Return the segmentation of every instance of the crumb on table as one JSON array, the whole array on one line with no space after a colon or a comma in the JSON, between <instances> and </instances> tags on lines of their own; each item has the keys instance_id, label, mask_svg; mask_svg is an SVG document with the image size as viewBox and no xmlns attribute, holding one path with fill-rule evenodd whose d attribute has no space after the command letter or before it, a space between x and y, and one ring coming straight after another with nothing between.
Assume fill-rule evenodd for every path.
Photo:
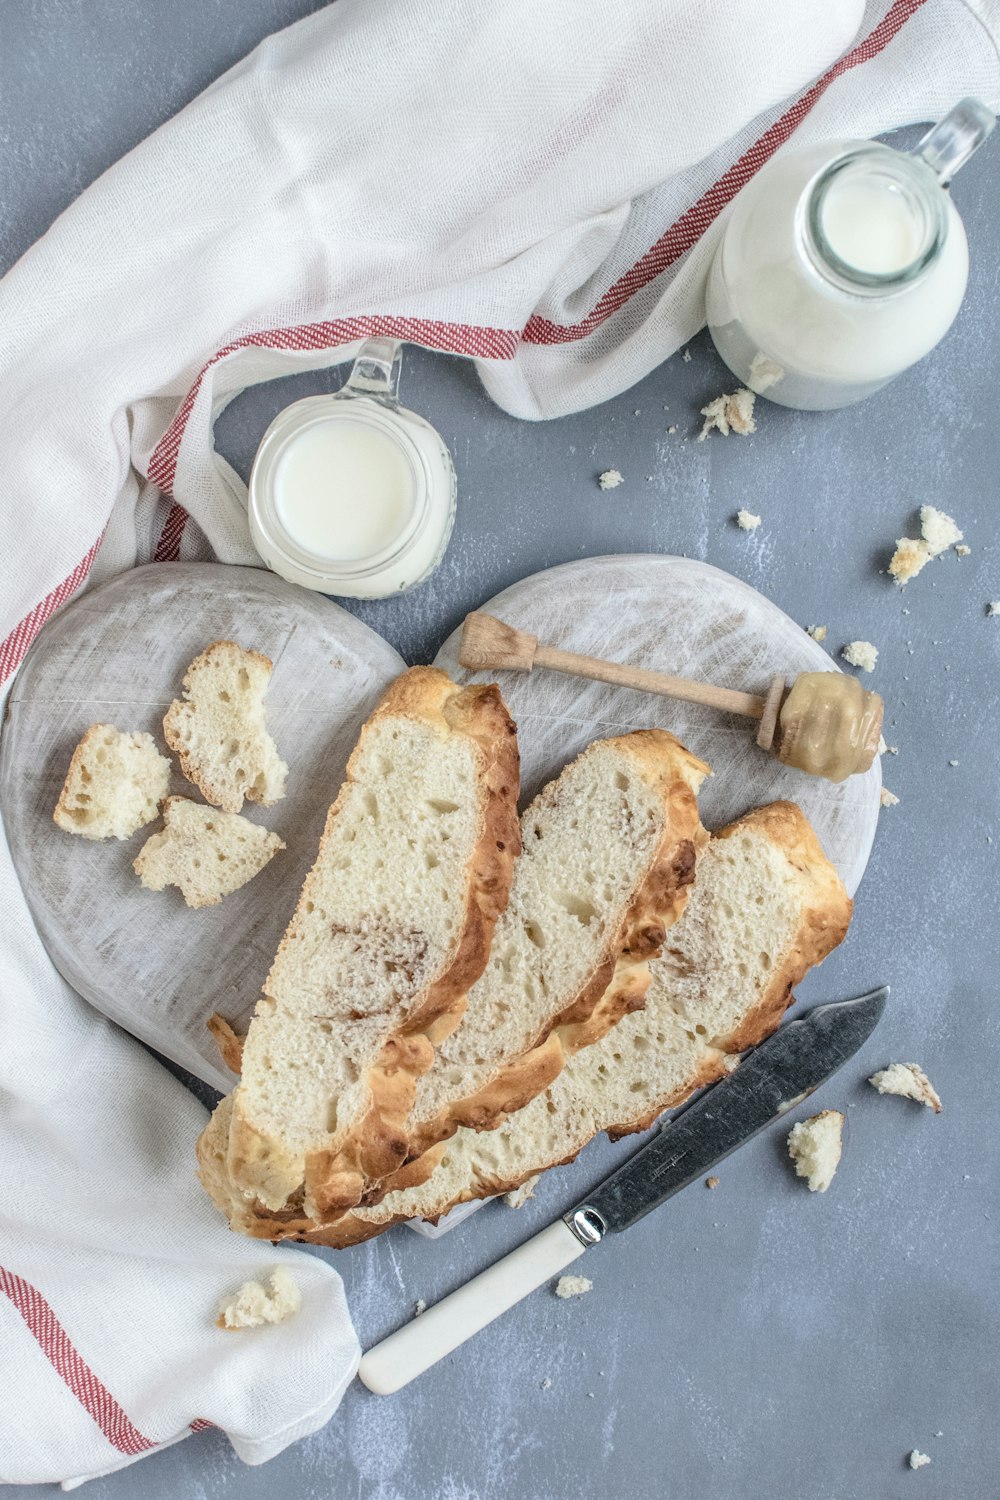
<instances>
[{"instance_id":1,"label":"crumb on table","mask_svg":"<svg viewBox=\"0 0 1000 1500\"><path fill-rule=\"evenodd\" d=\"M915 1470L929 1465L932 1461L929 1455L922 1453L919 1450L915 1449L910 1452L908 1459L908 1464L911 1469Z\"/></svg>"},{"instance_id":2,"label":"crumb on table","mask_svg":"<svg viewBox=\"0 0 1000 1500\"><path fill-rule=\"evenodd\" d=\"M883 786L880 791L880 805L883 807L890 807L899 805L900 799L885 787Z\"/></svg>"},{"instance_id":3,"label":"crumb on table","mask_svg":"<svg viewBox=\"0 0 1000 1500\"><path fill-rule=\"evenodd\" d=\"M873 671L879 654L878 650L872 643L862 640L854 640L844 647L841 653L843 659L851 665L868 672Z\"/></svg>"},{"instance_id":4,"label":"crumb on table","mask_svg":"<svg viewBox=\"0 0 1000 1500\"><path fill-rule=\"evenodd\" d=\"M814 624L806 628L806 632L814 641L822 643L826 638L828 629L827 625L818 625Z\"/></svg>"},{"instance_id":5,"label":"crumb on table","mask_svg":"<svg viewBox=\"0 0 1000 1500\"><path fill-rule=\"evenodd\" d=\"M749 531L757 529L762 524L762 517L745 509L741 508L736 514L735 520L739 528L745 531Z\"/></svg>"},{"instance_id":6,"label":"crumb on table","mask_svg":"<svg viewBox=\"0 0 1000 1500\"><path fill-rule=\"evenodd\" d=\"M558 1281L555 1287L555 1295L564 1300L580 1296L591 1291L593 1284L591 1280L585 1277L571 1274L562 1276Z\"/></svg>"},{"instance_id":7,"label":"crumb on table","mask_svg":"<svg viewBox=\"0 0 1000 1500\"><path fill-rule=\"evenodd\" d=\"M617 487L623 483L623 475L616 469L612 468L601 472L598 476L598 484L602 490L609 490Z\"/></svg>"},{"instance_id":8,"label":"crumb on table","mask_svg":"<svg viewBox=\"0 0 1000 1500\"><path fill-rule=\"evenodd\" d=\"M711 431L716 430L725 437L732 431L740 435L747 435L757 430L753 414L755 399L753 392L745 388L741 388L734 392L719 396L700 410L705 420L697 441L703 441Z\"/></svg>"},{"instance_id":9,"label":"crumb on table","mask_svg":"<svg viewBox=\"0 0 1000 1500\"><path fill-rule=\"evenodd\" d=\"M894 1063L870 1076L868 1081L880 1094L904 1097L924 1105L939 1114L942 1108L941 1100L923 1069L916 1063Z\"/></svg>"}]
</instances>

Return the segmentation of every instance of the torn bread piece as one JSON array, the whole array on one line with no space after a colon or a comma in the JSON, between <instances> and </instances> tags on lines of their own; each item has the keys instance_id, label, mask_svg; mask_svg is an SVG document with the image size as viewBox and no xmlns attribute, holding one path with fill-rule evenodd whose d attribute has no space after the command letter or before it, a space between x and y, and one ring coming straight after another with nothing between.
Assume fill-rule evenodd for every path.
<instances>
[{"instance_id":1,"label":"torn bread piece","mask_svg":"<svg viewBox=\"0 0 1000 1500\"><path fill-rule=\"evenodd\" d=\"M246 818L179 797L169 797L163 807L163 830L151 835L132 864L144 887L159 892L169 885L177 887L188 907L199 908L215 904L253 879L285 845L278 835L250 822Z\"/></svg>"},{"instance_id":2,"label":"torn bread piece","mask_svg":"<svg viewBox=\"0 0 1000 1500\"><path fill-rule=\"evenodd\" d=\"M810 1192L825 1192L831 1184L841 1157L843 1127L846 1117L841 1111L825 1110L793 1126L787 1140L788 1153L794 1164L797 1176L805 1178Z\"/></svg>"},{"instance_id":3,"label":"torn bread piece","mask_svg":"<svg viewBox=\"0 0 1000 1500\"><path fill-rule=\"evenodd\" d=\"M166 743L177 755L184 775L212 805L237 814L246 799L268 807L284 796L288 769L266 727L264 701L273 666L267 657L229 641L215 641L191 663L183 679L183 699L173 701L163 721Z\"/></svg>"},{"instance_id":4,"label":"torn bread piece","mask_svg":"<svg viewBox=\"0 0 1000 1500\"><path fill-rule=\"evenodd\" d=\"M93 840L110 838L127 839L140 828L154 820L167 793L171 768L169 760L159 753L150 734L123 732L108 724L96 724L88 728L74 751L52 820L63 830Z\"/></svg>"},{"instance_id":5,"label":"torn bread piece","mask_svg":"<svg viewBox=\"0 0 1000 1500\"><path fill-rule=\"evenodd\" d=\"M436 1218L460 1202L510 1191L538 1172L573 1159L592 1137L604 1130L615 1137L648 1128L664 1110L680 1105L691 1093L733 1069L741 1052L774 1031L790 1001L792 986L844 939L853 905L798 806L777 802L751 813L714 836L699 858L697 878L683 915L670 930L662 955L651 961L652 979L643 1009L626 1016L601 1040L573 1055L549 1088L491 1132L460 1131L447 1144L434 1174L419 1188L392 1193L375 1208L359 1208L308 1240L335 1245L353 1244L408 1218Z\"/></svg>"},{"instance_id":6,"label":"torn bread piece","mask_svg":"<svg viewBox=\"0 0 1000 1500\"><path fill-rule=\"evenodd\" d=\"M534 1197L535 1190L540 1180L540 1173L529 1178L517 1188L505 1194L504 1199L507 1206L514 1209L519 1209Z\"/></svg>"},{"instance_id":7,"label":"torn bread piece","mask_svg":"<svg viewBox=\"0 0 1000 1500\"><path fill-rule=\"evenodd\" d=\"M915 577L934 556L926 541L909 538L899 538L888 566L888 573L902 586Z\"/></svg>"},{"instance_id":8,"label":"torn bread piece","mask_svg":"<svg viewBox=\"0 0 1000 1500\"><path fill-rule=\"evenodd\" d=\"M862 640L854 640L842 649L841 655L849 664L869 672L873 671L876 665L879 653L877 648L870 642Z\"/></svg>"},{"instance_id":9,"label":"torn bread piece","mask_svg":"<svg viewBox=\"0 0 1000 1500\"><path fill-rule=\"evenodd\" d=\"M941 1100L923 1069L915 1063L894 1063L870 1076L868 1081L879 1093L909 1098L930 1108L936 1113L940 1113L942 1108Z\"/></svg>"},{"instance_id":10,"label":"torn bread piece","mask_svg":"<svg viewBox=\"0 0 1000 1500\"><path fill-rule=\"evenodd\" d=\"M293 1274L287 1267L279 1266L270 1274L267 1286L255 1279L244 1283L234 1295L220 1301L216 1323L218 1327L229 1330L247 1329L280 1323L298 1313L301 1308L301 1293Z\"/></svg>"},{"instance_id":11,"label":"torn bread piece","mask_svg":"<svg viewBox=\"0 0 1000 1500\"><path fill-rule=\"evenodd\" d=\"M235 1221L249 1207L317 1218L358 1201L368 1179L384 1177L403 1161L409 1143L402 1127L413 1103L416 1080L433 1062L435 1046L459 1022L468 991L487 963L494 924L507 899L520 840L517 815L518 759L515 728L495 686L459 687L436 668L414 668L392 684L363 729L288 930L279 948L243 1047L241 1083L219 1107L198 1145L203 1181L217 1203Z\"/></svg>"}]
</instances>

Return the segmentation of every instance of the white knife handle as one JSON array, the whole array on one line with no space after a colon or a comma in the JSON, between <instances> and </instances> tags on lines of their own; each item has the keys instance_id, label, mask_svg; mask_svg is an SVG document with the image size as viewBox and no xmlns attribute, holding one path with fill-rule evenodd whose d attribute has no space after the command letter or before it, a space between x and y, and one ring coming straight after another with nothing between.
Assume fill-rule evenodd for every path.
<instances>
[{"instance_id":1,"label":"white knife handle","mask_svg":"<svg viewBox=\"0 0 1000 1500\"><path fill-rule=\"evenodd\" d=\"M386 1395L396 1392L582 1255L586 1247L561 1218L364 1354L358 1372L363 1383L375 1394Z\"/></svg>"}]
</instances>

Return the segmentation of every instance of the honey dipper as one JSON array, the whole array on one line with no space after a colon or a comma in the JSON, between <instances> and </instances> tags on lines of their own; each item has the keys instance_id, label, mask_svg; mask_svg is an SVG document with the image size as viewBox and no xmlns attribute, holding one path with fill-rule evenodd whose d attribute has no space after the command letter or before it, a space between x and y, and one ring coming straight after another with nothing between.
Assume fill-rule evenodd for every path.
<instances>
[{"instance_id":1,"label":"honey dipper","mask_svg":"<svg viewBox=\"0 0 1000 1500\"><path fill-rule=\"evenodd\" d=\"M784 676L775 676L764 696L743 692L555 648L539 642L538 638L478 610L465 617L458 659L466 669L478 671L507 670L531 672L537 666L704 705L760 721L756 744L790 766L840 783L849 775L868 771L878 753L884 712L882 697L865 690L857 679L837 671L800 673L789 688Z\"/></svg>"}]
</instances>

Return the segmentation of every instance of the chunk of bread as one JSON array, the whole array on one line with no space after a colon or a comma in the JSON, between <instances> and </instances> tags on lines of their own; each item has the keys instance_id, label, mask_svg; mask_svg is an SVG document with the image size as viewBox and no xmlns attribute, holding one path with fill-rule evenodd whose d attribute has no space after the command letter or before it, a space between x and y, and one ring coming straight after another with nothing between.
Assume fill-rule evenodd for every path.
<instances>
[{"instance_id":1,"label":"chunk of bread","mask_svg":"<svg viewBox=\"0 0 1000 1500\"><path fill-rule=\"evenodd\" d=\"M842 1133L845 1117L841 1111L825 1110L804 1121L795 1124L788 1135L787 1148L797 1176L805 1178L810 1192L825 1192L830 1186L840 1161L842 1148Z\"/></svg>"},{"instance_id":2,"label":"chunk of bread","mask_svg":"<svg viewBox=\"0 0 1000 1500\"><path fill-rule=\"evenodd\" d=\"M427 1151L463 1126L486 1131L537 1094L557 1075L567 1056L603 1036L623 1015L642 1006L650 980L649 958L658 951L685 904L699 849L708 841L698 815L696 793L709 769L663 730L645 730L593 743L540 792L521 818L522 854L516 865L509 903L498 923L487 968L471 990L461 1024L441 1043L431 1069L420 1078L407 1127L410 1161L386 1184L370 1186L364 1200L374 1202L389 1188L415 1185L434 1169Z\"/></svg>"},{"instance_id":3,"label":"chunk of bread","mask_svg":"<svg viewBox=\"0 0 1000 1500\"><path fill-rule=\"evenodd\" d=\"M176 885L188 907L198 908L215 904L250 881L285 844L278 835L254 824L242 816L192 802L184 797L169 797L163 806L163 829L149 837L132 865L144 886L154 892Z\"/></svg>"},{"instance_id":4,"label":"chunk of bread","mask_svg":"<svg viewBox=\"0 0 1000 1500\"><path fill-rule=\"evenodd\" d=\"M793 986L845 937L853 905L798 806L781 802L756 810L714 836L699 858L697 876L683 915L670 930L662 955L651 962L652 978L644 1009L625 1016L605 1038L573 1055L548 1089L490 1133L461 1130L440 1148L438 1168L421 1187L390 1194L378 1205L357 1209L322 1230L302 1233L301 1239L334 1245L353 1244L407 1218L436 1218L461 1201L511 1191L542 1170L571 1160L601 1130L615 1137L647 1128L664 1110L681 1104L694 1090L721 1077L735 1065L739 1053L774 1031L789 1003ZM262 1225L247 1225L249 1234L269 1238Z\"/></svg>"},{"instance_id":5,"label":"chunk of bread","mask_svg":"<svg viewBox=\"0 0 1000 1500\"><path fill-rule=\"evenodd\" d=\"M905 1097L929 1107L936 1113L940 1113L942 1108L941 1100L923 1069L915 1063L894 1063L872 1075L868 1081L880 1094Z\"/></svg>"},{"instance_id":6,"label":"chunk of bread","mask_svg":"<svg viewBox=\"0 0 1000 1500\"><path fill-rule=\"evenodd\" d=\"M229 1330L245 1329L277 1324L298 1313L301 1308L301 1292L292 1272L286 1266L279 1266L271 1273L266 1287L262 1282L254 1280L244 1283L234 1295L221 1301L218 1309L217 1326Z\"/></svg>"},{"instance_id":7,"label":"chunk of bread","mask_svg":"<svg viewBox=\"0 0 1000 1500\"><path fill-rule=\"evenodd\" d=\"M284 796L287 770L265 725L264 699L273 666L267 657L229 641L216 641L191 663L183 680L183 698L172 702L163 721L166 743L177 755L184 775L212 805L237 814L246 799L269 807Z\"/></svg>"},{"instance_id":8,"label":"chunk of bread","mask_svg":"<svg viewBox=\"0 0 1000 1500\"><path fill-rule=\"evenodd\" d=\"M86 731L74 752L53 817L56 824L65 831L96 840L110 838L125 839L156 818L161 803L167 794L171 767L168 759L160 754L149 733L127 733L106 724L95 724Z\"/></svg>"},{"instance_id":9,"label":"chunk of bread","mask_svg":"<svg viewBox=\"0 0 1000 1500\"><path fill-rule=\"evenodd\" d=\"M232 1214L245 1200L318 1218L359 1201L366 1180L385 1177L404 1160L408 1144L402 1126L412 1106L416 1079L433 1061L434 1045L458 1023L468 990L485 968L496 918L506 905L519 841L517 812L518 760L515 728L495 686L458 687L440 670L416 667L393 683L365 727L348 764L346 780L328 816L319 852L272 967L243 1048L241 1082L198 1146L205 1184L220 1206ZM224 1124L225 1169L218 1171L219 1134Z\"/></svg>"}]
</instances>

